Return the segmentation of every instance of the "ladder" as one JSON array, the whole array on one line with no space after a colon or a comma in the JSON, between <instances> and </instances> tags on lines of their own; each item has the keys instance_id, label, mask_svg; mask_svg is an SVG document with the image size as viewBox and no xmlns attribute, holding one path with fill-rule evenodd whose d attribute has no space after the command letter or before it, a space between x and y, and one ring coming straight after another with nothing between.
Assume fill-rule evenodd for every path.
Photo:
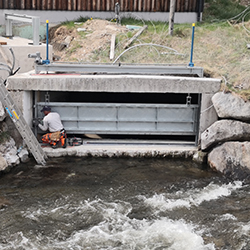
<instances>
[{"instance_id":1,"label":"ladder","mask_svg":"<svg viewBox=\"0 0 250 250\"><path fill-rule=\"evenodd\" d=\"M31 129L24 119L22 114L16 105L10 94L6 88L2 80L0 83L0 99L3 105L7 111L10 117L14 123L21 136L28 147L29 151L31 152L38 164L45 165L47 157L41 146L38 141Z\"/></svg>"}]
</instances>

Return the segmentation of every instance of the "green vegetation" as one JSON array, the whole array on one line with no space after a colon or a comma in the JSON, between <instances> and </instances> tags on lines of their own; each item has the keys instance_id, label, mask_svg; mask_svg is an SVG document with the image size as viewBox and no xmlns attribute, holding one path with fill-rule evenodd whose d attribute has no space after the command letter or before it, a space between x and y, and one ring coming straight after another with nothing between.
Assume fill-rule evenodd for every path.
<instances>
[{"instance_id":1,"label":"green vegetation","mask_svg":"<svg viewBox=\"0 0 250 250\"><path fill-rule=\"evenodd\" d=\"M235 0L205 0L205 5L203 15L203 22L196 23L195 30L193 61L195 66L199 66L204 68L205 77L212 77L221 79L224 84L222 88L242 95L248 100L250 100L250 50L247 48L250 43L250 7L245 7ZM115 54L116 58L120 56L118 62L125 63L170 64L181 64L188 65L190 59L192 28L192 24L188 23L174 25L174 36L168 36L168 22L161 22L145 21L139 18L138 15L133 18L122 18L121 23L122 26L130 25L141 26L147 25L149 27L130 45L131 49L124 53L124 45L138 30L122 32L116 35L116 43ZM92 54L89 58L90 62L109 62L109 56L110 44L108 43L99 48L92 51ZM74 22L86 21L90 22L92 20L81 18L64 25L71 28L73 27L77 28L80 26ZM68 48L70 56L74 56L73 52L80 47L72 43L73 48ZM146 46L142 46L142 44L153 44ZM133 45L138 45L132 48Z\"/></svg>"},{"instance_id":2,"label":"green vegetation","mask_svg":"<svg viewBox=\"0 0 250 250\"><path fill-rule=\"evenodd\" d=\"M81 48L82 47L78 42L74 41L73 40L72 45L67 52L67 54L71 55L72 54L77 51L77 49Z\"/></svg>"},{"instance_id":3,"label":"green vegetation","mask_svg":"<svg viewBox=\"0 0 250 250\"><path fill-rule=\"evenodd\" d=\"M60 24L69 28L74 28L80 24L77 23L82 23L86 22L86 21L91 18L89 18L85 17L87 18L83 17L80 17L76 19L71 21L65 21Z\"/></svg>"},{"instance_id":4,"label":"green vegetation","mask_svg":"<svg viewBox=\"0 0 250 250\"><path fill-rule=\"evenodd\" d=\"M241 5L240 6L240 1L234 0L205 0L205 5L203 19L205 22L209 22L227 20L235 17L246 9L247 8ZM249 17L247 17L247 20L249 20Z\"/></svg>"},{"instance_id":5,"label":"green vegetation","mask_svg":"<svg viewBox=\"0 0 250 250\"><path fill-rule=\"evenodd\" d=\"M0 132L0 144L1 144L9 140L10 136L8 132Z\"/></svg>"}]
</instances>

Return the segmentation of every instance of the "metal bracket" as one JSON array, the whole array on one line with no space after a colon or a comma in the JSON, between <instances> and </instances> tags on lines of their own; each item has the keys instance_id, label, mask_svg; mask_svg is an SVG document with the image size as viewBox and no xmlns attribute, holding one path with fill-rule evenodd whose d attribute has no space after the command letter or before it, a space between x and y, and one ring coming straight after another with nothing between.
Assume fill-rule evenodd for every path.
<instances>
[{"instance_id":1,"label":"metal bracket","mask_svg":"<svg viewBox=\"0 0 250 250\"><path fill-rule=\"evenodd\" d=\"M36 54L28 54L28 58L35 58L35 62L36 64L41 65L43 64L43 61L40 55L40 52L36 52Z\"/></svg>"},{"instance_id":2,"label":"metal bracket","mask_svg":"<svg viewBox=\"0 0 250 250\"><path fill-rule=\"evenodd\" d=\"M45 95L45 102L47 105L50 101L50 96L47 90L47 93Z\"/></svg>"}]
</instances>

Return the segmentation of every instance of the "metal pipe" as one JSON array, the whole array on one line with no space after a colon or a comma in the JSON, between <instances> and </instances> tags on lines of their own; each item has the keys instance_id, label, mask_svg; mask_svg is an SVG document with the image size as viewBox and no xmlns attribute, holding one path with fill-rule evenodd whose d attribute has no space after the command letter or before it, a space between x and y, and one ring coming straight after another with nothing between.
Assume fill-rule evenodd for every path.
<instances>
[{"instance_id":1,"label":"metal pipe","mask_svg":"<svg viewBox=\"0 0 250 250\"><path fill-rule=\"evenodd\" d=\"M50 64L49 55L49 22L50 21L46 20L46 60L43 60L42 64L46 64L46 65Z\"/></svg>"},{"instance_id":2,"label":"metal pipe","mask_svg":"<svg viewBox=\"0 0 250 250\"><path fill-rule=\"evenodd\" d=\"M193 58L193 50L194 38L195 24L196 23L193 23L192 34L191 50L190 60L189 65L189 67L194 67L194 63L192 62Z\"/></svg>"},{"instance_id":3,"label":"metal pipe","mask_svg":"<svg viewBox=\"0 0 250 250\"><path fill-rule=\"evenodd\" d=\"M49 50L48 43L49 43L48 39L49 35L49 31L48 26L49 22L50 21L46 20L46 60L48 60L48 54Z\"/></svg>"}]
</instances>

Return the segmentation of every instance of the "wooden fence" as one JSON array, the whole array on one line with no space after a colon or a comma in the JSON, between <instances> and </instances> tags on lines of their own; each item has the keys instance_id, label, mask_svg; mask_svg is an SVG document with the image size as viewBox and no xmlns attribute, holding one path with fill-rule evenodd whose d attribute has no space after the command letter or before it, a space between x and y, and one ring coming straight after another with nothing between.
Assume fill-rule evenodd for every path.
<instances>
[{"instance_id":1,"label":"wooden fence","mask_svg":"<svg viewBox=\"0 0 250 250\"><path fill-rule=\"evenodd\" d=\"M120 11L135 12L169 12L170 0L0 0L0 9L7 9L30 10L56 10L79 11L115 11L115 3L119 1L120 7ZM202 11L203 9L204 0L176 0L176 12L195 12Z\"/></svg>"}]
</instances>

